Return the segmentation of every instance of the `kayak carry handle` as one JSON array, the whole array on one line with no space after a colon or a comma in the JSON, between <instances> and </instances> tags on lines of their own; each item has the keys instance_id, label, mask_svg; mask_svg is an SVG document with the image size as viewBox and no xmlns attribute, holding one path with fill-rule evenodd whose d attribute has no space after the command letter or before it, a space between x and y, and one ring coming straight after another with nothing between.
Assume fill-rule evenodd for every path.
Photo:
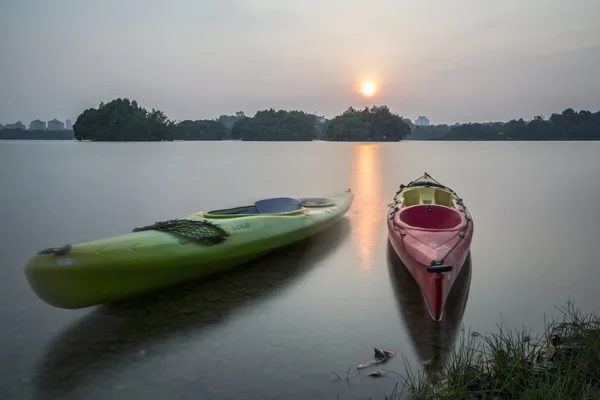
<instances>
[{"instance_id":1,"label":"kayak carry handle","mask_svg":"<svg viewBox=\"0 0 600 400\"><path fill-rule=\"evenodd\" d=\"M451 271L454 267L451 265L443 265L441 260L432 260L431 265L427 267L427 272L430 273L442 273Z\"/></svg>"},{"instance_id":2,"label":"kayak carry handle","mask_svg":"<svg viewBox=\"0 0 600 400\"><path fill-rule=\"evenodd\" d=\"M61 247L54 247L41 250L37 252L37 255L55 255L59 256L67 254L71 249L72 248L71 244L67 244Z\"/></svg>"},{"instance_id":3,"label":"kayak carry handle","mask_svg":"<svg viewBox=\"0 0 600 400\"><path fill-rule=\"evenodd\" d=\"M436 265L432 266L428 266L427 268L427 272L432 273L442 273L451 271L453 268L453 266L451 265Z\"/></svg>"}]
</instances>

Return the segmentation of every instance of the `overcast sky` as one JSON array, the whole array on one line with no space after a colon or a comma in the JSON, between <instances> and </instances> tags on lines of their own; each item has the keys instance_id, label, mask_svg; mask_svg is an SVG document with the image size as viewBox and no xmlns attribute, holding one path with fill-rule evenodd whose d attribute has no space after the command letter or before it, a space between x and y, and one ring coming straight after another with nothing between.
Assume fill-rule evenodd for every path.
<instances>
[{"instance_id":1,"label":"overcast sky","mask_svg":"<svg viewBox=\"0 0 600 400\"><path fill-rule=\"evenodd\" d=\"M600 0L513 0L493 1L469 0L255 0L2 0L0 4L0 124L20 120L27 125L33 119L75 119L83 110L118 97L129 97L148 109L157 108L176 120L212 118L242 110L251 115L263 108L299 109L332 117L352 105L388 104L393 111L413 120L426 114L433 123L509 120L559 112L567 108L600 110ZM378 91L373 98L364 98L358 92L363 81L373 80Z\"/></svg>"}]
</instances>

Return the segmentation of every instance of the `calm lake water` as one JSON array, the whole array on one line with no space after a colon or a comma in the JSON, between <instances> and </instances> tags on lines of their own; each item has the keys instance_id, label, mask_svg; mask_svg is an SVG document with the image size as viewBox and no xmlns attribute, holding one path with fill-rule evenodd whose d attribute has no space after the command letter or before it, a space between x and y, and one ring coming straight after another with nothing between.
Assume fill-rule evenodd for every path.
<instances>
[{"instance_id":1,"label":"calm lake water","mask_svg":"<svg viewBox=\"0 0 600 400\"><path fill-rule=\"evenodd\" d=\"M361 399L383 399L399 380L393 374L377 380L366 375L373 369L356 371L356 365L373 360L373 347L380 347L397 353L383 368L405 374L407 361L416 374L425 359L443 360L445 350L461 339L461 327L484 334L497 331L497 324L540 332L546 319L561 314L555 309L571 299L584 312L597 311L600 276L598 257L600 180L600 142L509 142L505 143L411 142L388 144L329 143L245 143L241 142L101 143L0 141L0 296L2 328L0 332L0 399L129 399L133 398L214 399ZM45 304L30 291L22 270L27 258L39 249L124 233L143 225L205 209L230 206L272 196L320 196L349 189L356 193L353 205L343 222L317 237L214 278L185 285L116 306L64 311ZM469 265L454 291L444 322L437 325L429 320L417 287L388 248L385 210L400 185L426 172L459 192L474 217L475 229ZM345 378L350 365L350 381L336 379L333 371Z\"/></svg>"}]
</instances>

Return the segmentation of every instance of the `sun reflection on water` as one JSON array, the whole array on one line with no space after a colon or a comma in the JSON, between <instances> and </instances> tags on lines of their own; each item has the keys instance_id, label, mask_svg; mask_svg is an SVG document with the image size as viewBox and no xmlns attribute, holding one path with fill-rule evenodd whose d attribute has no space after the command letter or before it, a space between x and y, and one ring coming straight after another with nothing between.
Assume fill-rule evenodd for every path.
<instances>
[{"instance_id":1,"label":"sun reflection on water","mask_svg":"<svg viewBox=\"0 0 600 400\"><path fill-rule=\"evenodd\" d=\"M383 201L381 195L380 144L357 144L354 148L354 168L352 182L353 191L355 196L353 208L356 210L353 216L356 228L354 235L360 256L362 272L371 270L373 263L373 250L378 240L378 233L384 216L381 212Z\"/></svg>"}]
</instances>

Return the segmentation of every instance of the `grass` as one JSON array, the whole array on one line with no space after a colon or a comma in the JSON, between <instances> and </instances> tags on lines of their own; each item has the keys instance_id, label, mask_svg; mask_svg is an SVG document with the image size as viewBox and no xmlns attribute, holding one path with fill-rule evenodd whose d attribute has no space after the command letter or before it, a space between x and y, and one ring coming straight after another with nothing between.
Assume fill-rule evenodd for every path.
<instances>
[{"instance_id":1,"label":"grass","mask_svg":"<svg viewBox=\"0 0 600 400\"><path fill-rule=\"evenodd\" d=\"M440 376L420 374L416 376L407 368L408 377L403 383L410 399L428 400L433 399L447 400L458 399L527 399L534 400L573 399L600 399L600 319L593 314L583 316L570 301L566 306L557 309L562 312L562 318L546 324L546 328L538 343L531 343L529 334L524 331L506 331L499 325L499 333L477 339L471 335L465 340L464 335L456 349L448 359Z\"/></svg>"}]
</instances>

